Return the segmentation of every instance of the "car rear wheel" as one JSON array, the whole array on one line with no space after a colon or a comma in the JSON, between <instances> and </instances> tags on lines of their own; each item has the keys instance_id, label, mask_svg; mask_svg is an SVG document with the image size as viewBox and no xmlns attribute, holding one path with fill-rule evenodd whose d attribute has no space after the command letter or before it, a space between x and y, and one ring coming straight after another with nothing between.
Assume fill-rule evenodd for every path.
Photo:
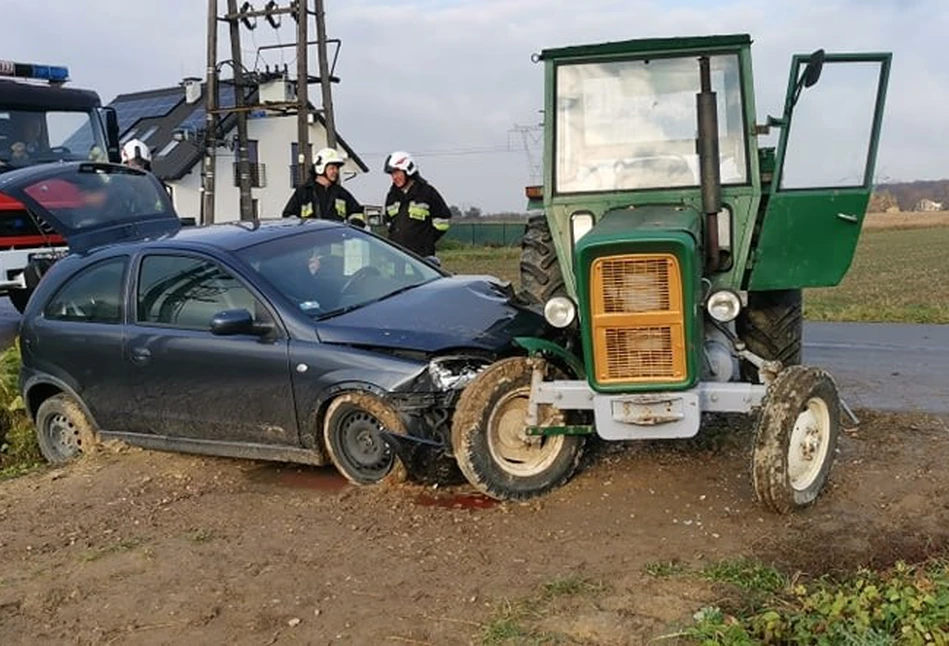
<instances>
[{"instance_id":1,"label":"car rear wheel","mask_svg":"<svg viewBox=\"0 0 949 646\"><path fill-rule=\"evenodd\" d=\"M331 461L340 473L351 482L362 485L402 483L406 478L406 470L396 452L385 438L383 432L406 435L404 425L395 410L377 397L368 393L346 393L335 398L327 409L324 425L324 442Z\"/></svg>"},{"instance_id":2,"label":"car rear wheel","mask_svg":"<svg viewBox=\"0 0 949 646\"><path fill-rule=\"evenodd\" d=\"M517 357L499 361L478 375L465 389L459 399L452 426L453 449L460 468L470 483L487 495L497 499L524 500L543 495L566 482L577 469L584 445L584 437L570 435L528 436L526 430L532 371L528 358ZM549 406L540 406L539 426L564 426L564 413Z\"/></svg>"},{"instance_id":3,"label":"car rear wheel","mask_svg":"<svg viewBox=\"0 0 949 646\"><path fill-rule=\"evenodd\" d=\"M98 434L94 426L77 402L67 394L58 394L47 399L41 404L37 412L35 423L38 443L41 453L48 462L56 464L65 463L83 454L92 452L98 441Z\"/></svg>"}]
</instances>

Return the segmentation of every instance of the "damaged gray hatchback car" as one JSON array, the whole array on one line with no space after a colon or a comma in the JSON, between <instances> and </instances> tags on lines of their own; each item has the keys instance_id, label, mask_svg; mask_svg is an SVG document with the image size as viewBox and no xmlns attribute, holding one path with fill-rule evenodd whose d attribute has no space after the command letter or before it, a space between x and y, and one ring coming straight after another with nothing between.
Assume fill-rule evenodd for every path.
<instances>
[{"instance_id":1,"label":"damaged gray hatchback car","mask_svg":"<svg viewBox=\"0 0 949 646\"><path fill-rule=\"evenodd\" d=\"M114 165L84 162L19 170L0 179L0 191L18 200L68 240L71 252L45 272L24 313L21 326L22 392L45 458L53 462L70 460L99 438L115 438L146 448L321 465L331 463L350 481L368 484L415 474L421 478L442 478L456 468L450 441L451 415L460 390L489 363L515 353L518 336L542 336L549 329L542 315L517 303L510 286L490 277L453 276L379 237L343 224L292 219L183 228L164 189L152 175Z\"/></svg>"}]
</instances>

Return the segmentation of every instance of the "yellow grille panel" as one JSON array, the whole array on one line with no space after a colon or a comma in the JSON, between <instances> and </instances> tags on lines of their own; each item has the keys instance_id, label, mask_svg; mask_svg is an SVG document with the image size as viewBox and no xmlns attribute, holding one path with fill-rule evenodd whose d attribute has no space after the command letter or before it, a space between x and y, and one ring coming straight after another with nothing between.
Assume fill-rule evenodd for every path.
<instances>
[{"instance_id":1,"label":"yellow grille panel","mask_svg":"<svg viewBox=\"0 0 949 646\"><path fill-rule=\"evenodd\" d=\"M608 256L594 261L591 276L591 292L594 358L597 380L600 384L669 382L686 380L686 369L683 300L679 263L674 256L667 254Z\"/></svg>"},{"instance_id":2,"label":"yellow grille panel","mask_svg":"<svg viewBox=\"0 0 949 646\"><path fill-rule=\"evenodd\" d=\"M666 311L670 309L669 278L670 264L664 259L655 258L643 259L604 259L602 270L604 313L631 312Z\"/></svg>"}]
</instances>

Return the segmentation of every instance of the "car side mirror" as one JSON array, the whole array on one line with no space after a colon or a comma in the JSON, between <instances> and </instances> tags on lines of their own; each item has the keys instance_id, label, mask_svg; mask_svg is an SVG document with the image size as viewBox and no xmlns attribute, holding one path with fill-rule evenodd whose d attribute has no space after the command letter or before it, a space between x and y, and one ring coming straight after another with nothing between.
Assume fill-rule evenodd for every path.
<instances>
[{"instance_id":1,"label":"car side mirror","mask_svg":"<svg viewBox=\"0 0 949 646\"><path fill-rule=\"evenodd\" d=\"M424 257L424 261L428 264L433 266L437 268L442 268L442 263L440 259L433 255Z\"/></svg>"},{"instance_id":2,"label":"car side mirror","mask_svg":"<svg viewBox=\"0 0 949 646\"><path fill-rule=\"evenodd\" d=\"M211 318L210 329L211 333L220 336L245 335L264 336L272 330L272 326L268 324L262 324L255 321L253 315L246 309L221 310Z\"/></svg>"}]
</instances>

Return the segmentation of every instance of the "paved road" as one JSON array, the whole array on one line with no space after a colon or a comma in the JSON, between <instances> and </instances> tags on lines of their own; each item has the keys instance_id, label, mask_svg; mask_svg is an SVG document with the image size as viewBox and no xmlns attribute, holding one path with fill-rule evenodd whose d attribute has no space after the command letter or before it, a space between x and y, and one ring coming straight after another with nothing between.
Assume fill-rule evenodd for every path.
<instances>
[{"instance_id":1,"label":"paved road","mask_svg":"<svg viewBox=\"0 0 949 646\"><path fill-rule=\"evenodd\" d=\"M842 396L851 407L949 414L949 325L852 324L848 323L806 323L804 333L804 362L828 369L838 381ZM0 344L5 348L16 335L19 317L6 298L0 297Z\"/></svg>"}]
</instances>

